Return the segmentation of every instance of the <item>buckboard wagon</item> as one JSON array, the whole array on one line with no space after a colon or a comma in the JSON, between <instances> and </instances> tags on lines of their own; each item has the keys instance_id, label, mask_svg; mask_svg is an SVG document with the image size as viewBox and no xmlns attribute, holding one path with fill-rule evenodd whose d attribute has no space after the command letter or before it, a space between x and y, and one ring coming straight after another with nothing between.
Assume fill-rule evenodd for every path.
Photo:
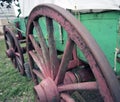
<instances>
[{"instance_id":1,"label":"buckboard wagon","mask_svg":"<svg viewBox=\"0 0 120 102\"><path fill-rule=\"evenodd\" d=\"M34 87L33 88L35 92L36 100L34 101L41 102L73 102L75 101L71 96L72 93L77 90L99 90L101 96L105 102L120 102L120 86L117 78L120 74L120 26L119 22L120 16L119 6L112 7L108 8L104 6L100 8L96 7L90 9L88 8L80 10L78 2L71 10L69 6L65 9L56 5L56 3L41 4L33 8L28 17L20 18L16 18L13 22L17 30L12 30L6 26L3 27L6 46L6 54L11 60L16 69L17 68L21 75L31 76L34 83ZM25 58L27 53L27 58L29 59Z\"/></svg>"}]
</instances>

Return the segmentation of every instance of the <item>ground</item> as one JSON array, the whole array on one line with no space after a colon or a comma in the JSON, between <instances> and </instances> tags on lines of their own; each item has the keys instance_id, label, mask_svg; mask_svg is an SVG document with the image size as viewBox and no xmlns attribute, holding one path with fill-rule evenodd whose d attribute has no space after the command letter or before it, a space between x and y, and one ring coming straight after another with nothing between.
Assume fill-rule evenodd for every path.
<instances>
[{"instance_id":1,"label":"ground","mask_svg":"<svg viewBox=\"0 0 120 102\"><path fill-rule=\"evenodd\" d=\"M17 69L14 68L10 60L11 59L8 59L5 53L5 45L4 41L3 36L1 37L0 35L0 102L34 102L34 96L32 86L33 86L33 82L29 79L25 77L20 75L17 70Z\"/></svg>"}]
</instances>

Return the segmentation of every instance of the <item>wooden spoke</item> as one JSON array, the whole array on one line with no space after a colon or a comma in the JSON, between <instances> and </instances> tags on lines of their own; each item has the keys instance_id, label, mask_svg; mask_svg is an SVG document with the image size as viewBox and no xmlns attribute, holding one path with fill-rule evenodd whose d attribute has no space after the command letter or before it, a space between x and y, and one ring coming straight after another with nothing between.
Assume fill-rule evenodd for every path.
<instances>
[{"instance_id":1,"label":"wooden spoke","mask_svg":"<svg viewBox=\"0 0 120 102\"><path fill-rule=\"evenodd\" d=\"M14 48L15 47L14 42L14 41L11 35L7 32L6 36L5 34L7 47L9 49L10 48Z\"/></svg>"},{"instance_id":2,"label":"wooden spoke","mask_svg":"<svg viewBox=\"0 0 120 102\"><path fill-rule=\"evenodd\" d=\"M11 43L9 43L11 42L7 40L6 42L10 49L12 47Z\"/></svg>"},{"instance_id":3,"label":"wooden spoke","mask_svg":"<svg viewBox=\"0 0 120 102\"><path fill-rule=\"evenodd\" d=\"M32 44L36 51L38 55L40 60L41 60L42 63L44 63L43 56L42 57L42 52L39 45L38 44L35 40L33 36L33 35L30 34L29 37L32 43Z\"/></svg>"},{"instance_id":4,"label":"wooden spoke","mask_svg":"<svg viewBox=\"0 0 120 102\"><path fill-rule=\"evenodd\" d=\"M66 102L75 102L75 100L69 95L65 93L61 93L61 95L60 95L62 99Z\"/></svg>"},{"instance_id":5,"label":"wooden spoke","mask_svg":"<svg viewBox=\"0 0 120 102\"><path fill-rule=\"evenodd\" d=\"M45 79L45 78L42 73L41 73L37 70L33 69L34 74L38 76L41 80Z\"/></svg>"},{"instance_id":6,"label":"wooden spoke","mask_svg":"<svg viewBox=\"0 0 120 102\"><path fill-rule=\"evenodd\" d=\"M20 56L20 53L16 52L15 54L16 56Z\"/></svg>"},{"instance_id":7,"label":"wooden spoke","mask_svg":"<svg viewBox=\"0 0 120 102\"><path fill-rule=\"evenodd\" d=\"M59 92L66 91L79 90L97 90L98 88L98 86L96 82L85 82L83 83L77 83L71 84L60 86L58 86L58 88Z\"/></svg>"},{"instance_id":8,"label":"wooden spoke","mask_svg":"<svg viewBox=\"0 0 120 102\"><path fill-rule=\"evenodd\" d=\"M47 77L48 76L45 70L45 68L44 64L42 64L38 57L35 55L36 54L31 51L29 51L29 53L39 68L42 73L43 73L44 77Z\"/></svg>"},{"instance_id":9,"label":"wooden spoke","mask_svg":"<svg viewBox=\"0 0 120 102\"><path fill-rule=\"evenodd\" d=\"M59 66L59 62L57 57L57 53L55 45L55 42L53 34L54 32L53 23L52 19L51 19L47 17L46 18L46 22L48 34L48 38L49 48L50 59L51 69L53 73L53 77L55 78L58 71Z\"/></svg>"},{"instance_id":10,"label":"wooden spoke","mask_svg":"<svg viewBox=\"0 0 120 102\"><path fill-rule=\"evenodd\" d=\"M51 70L50 65L50 60L48 52L49 54L48 49L48 47L47 46L44 38L43 35L41 28L39 25L40 24L36 21L33 21L34 26L38 34L38 38L39 38L42 51L43 57L45 62L46 68L46 70L49 76L51 76L51 73L50 68Z\"/></svg>"},{"instance_id":11,"label":"wooden spoke","mask_svg":"<svg viewBox=\"0 0 120 102\"><path fill-rule=\"evenodd\" d=\"M68 63L71 58L72 53L74 45L74 42L70 39L68 39L65 50L63 56L61 63L59 68L58 73L55 80L57 84L61 83L63 81L65 74L65 73L67 69Z\"/></svg>"},{"instance_id":12,"label":"wooden spoke","mask_svg":"<svg viewBox=\"0 0 120 102\"><path fill-rule=\"evenodd\" d=\"M18 65L21 65L22 67L22 63L19 57L20 56L16 56L17 61L16 59Z\"/></svg>"}]
</instances>

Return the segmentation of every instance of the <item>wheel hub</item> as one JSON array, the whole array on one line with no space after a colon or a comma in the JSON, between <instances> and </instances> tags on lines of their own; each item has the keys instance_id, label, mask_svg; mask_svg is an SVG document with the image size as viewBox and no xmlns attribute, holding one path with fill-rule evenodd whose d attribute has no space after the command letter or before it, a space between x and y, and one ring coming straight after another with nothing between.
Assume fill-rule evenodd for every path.
<instances>
[{"instance_id":1,"label":"wheel hub","mask_svg":"<svg viewBox=\"0 0 120 102\"><path fill-rule=\"evenodd\" d=\"M54 81L50 78L47 78L42 81L41 82L39 85L34 86L35 93L37 94L38 98L39 101L42 102L49 102L47 101L52 102L59 102L60 98L59 97L59 93L57 89L57 87Z\"/></svg>"},{"instance_id":2,"label":"wheel hub","mask_svg":"<svg viewBox=\"0 0 120 102\"><path fill-rule=\"evenodd\" d=\"M14 58L15 57L15 53L13 48L11 48L6 51L6 55L10 58Z\"/></svg>"}]
</instances>

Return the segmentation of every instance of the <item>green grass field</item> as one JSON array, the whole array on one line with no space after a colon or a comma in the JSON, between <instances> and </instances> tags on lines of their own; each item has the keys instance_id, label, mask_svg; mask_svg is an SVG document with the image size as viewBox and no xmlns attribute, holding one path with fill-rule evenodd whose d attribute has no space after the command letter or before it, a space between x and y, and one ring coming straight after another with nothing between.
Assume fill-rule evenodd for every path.
<instances>
[{"instance_id":1,"label":"green grass field","mask_svg":"<svg viewBox=\"0 0 120 102\"><path fill-rule=\"evenodd\" d=\"M21 76L17 70L18 69L15 69L11 62L9 58L8 59L5 53L5 50L6 48L4 40L0 40L0 102L34 102L33 86L33 82L29 79L23 76Z\"/></svg>"}]
</instances>

